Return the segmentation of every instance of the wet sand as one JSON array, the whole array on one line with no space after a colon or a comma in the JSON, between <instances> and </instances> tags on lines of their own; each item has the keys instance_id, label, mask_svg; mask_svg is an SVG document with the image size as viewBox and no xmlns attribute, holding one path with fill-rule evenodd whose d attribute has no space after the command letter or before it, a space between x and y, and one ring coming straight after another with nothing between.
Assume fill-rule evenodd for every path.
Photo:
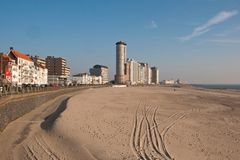
<instances>
[{"instance_id":1,"label":"wet sand","mask_svg":"<svg viewBox=\"0 0 240 160\"><path fill-rule=\"evenodd\" d=\"M206 159L213 160L227 159L236 160L240 159L240 92L202 90L190 88L177 88L175 92L171 87L129 87L127 88L102 88L85 90L67 100L70 97L65 97L64 102L58 104L58 107L50 109L47 104L40 109L33 111L11 123L0 135L0 159L62 159L77 160L98 159L102 160L123 159L155 159L198 160L202 160Z\"/></svg>"}]
</instances>

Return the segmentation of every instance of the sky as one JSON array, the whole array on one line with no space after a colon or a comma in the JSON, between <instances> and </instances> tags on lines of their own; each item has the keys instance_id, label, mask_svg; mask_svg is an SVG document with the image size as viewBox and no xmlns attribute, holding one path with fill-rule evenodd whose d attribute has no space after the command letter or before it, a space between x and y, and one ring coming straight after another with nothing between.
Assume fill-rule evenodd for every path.
<instances>
[{"instance_id":1,"label":"sky","mask_svg":"<svg viewBox=\"0 0 240 160\"><path fill-rule=\"evenodd\" d=\"M84 72L88 72L91 67L96 64L100 64L108 66L110 70L110 79L112 79L115 73L116 53L115 43L121 40L127 42L127 57L132 58L140 62L147 62L149 65L158 67L160 71L160 80L169 79L175 79L179 78L192 83L240 84L240 0L100 0L9 0L0 0L0 52L8 52L10 46L23 53L34 55L38 55L42 57L50 56L63 57L67 60L73 74Z\"/></svg>"}]
</instances>

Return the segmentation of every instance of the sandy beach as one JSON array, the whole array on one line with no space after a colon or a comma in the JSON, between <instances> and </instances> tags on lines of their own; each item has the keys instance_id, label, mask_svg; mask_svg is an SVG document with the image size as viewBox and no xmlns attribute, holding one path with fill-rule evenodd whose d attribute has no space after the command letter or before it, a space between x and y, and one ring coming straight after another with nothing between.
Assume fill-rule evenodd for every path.
<instances>
[{"instance_id":1,"label":"sandy beach","mask_svg":"<svg viewBox=\"0 0 240 160\"><path fill-rule=\"evenodd\" d=\"M5 130L0 135L0 159L43 159L92 160L96 159L101 160L120 160L127 159L131 160L140 159L155 159L196 160L236 160L240 159L240 92L234 91L219 91L202 89L186 88L177 88L175 92L172 87L140 87L112 88L104 88L88 89L73 95L64 96L47 103L9 124Z\"/></svg>"}]
</instances>

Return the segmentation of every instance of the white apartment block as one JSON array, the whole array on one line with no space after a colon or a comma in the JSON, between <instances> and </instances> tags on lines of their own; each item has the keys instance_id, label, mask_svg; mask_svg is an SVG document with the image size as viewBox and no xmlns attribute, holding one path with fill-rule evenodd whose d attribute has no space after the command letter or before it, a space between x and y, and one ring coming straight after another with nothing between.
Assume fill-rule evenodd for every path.
<instances>
[{"instance_id":1,"label":"white apartment block","mask_svg":"<svg viewBox=\"0 0 240 160\"><path fill-rule=\"evenodd\" d=\"M103 84L105 84L109 82L108 74L108 70L109 70L107 66L101 65L94 65L92 69L91 67L89 71L91 76L98 76L96 77L101 76L102 78Z\"/></svg>"},{"instance_id":2,"label":"white apartment block","mask_svg":"<svg viewBox=\"0 0 240 160\"><path fill-rule=\"evenodd\" d=\"M43 85L47 85L48 83L48 70L44 67L38 64L35 64L34 80L34 84L39 86Z\"/></svg>"},{"instance_id":3,"label":"white apartment block","mask_svg":"<svg viewBox=\"0 0 240 160\"><path fill-rule=\"evenodd\" d=\"M140 66L139 73L139 83L142 84L148 84L148 76L149 68L147 63L140 63L140 64L139 68Z\"/></svg>"},{"instance_id":4,"label":"white apartment block","mask_svg":"<svg viewBox=\"0 0 240 160\"><path fill-rule=\"evenodd\" d=\"M131 59L126 63L130 63L129 68L130 66L129 80L132 85L137 84L139 83L140 71L140 64L136 61L132 59Z\"/></svg>"},{"instance_id":5,"label":"white apartment block","mask_svg":"<svg viewBox=\"0 0 240 160\"><path fill-rule=\"evenodd\" d=\"M82 85L95 84L95 85L99 84L103 84L102 76L92 76L87 73L78 73L80 74L73 75L73 80L72 80L74 84L78 85Z\"/></svg>"},{"instance_id":6,"label":"white apartment block","mask_svg":"<svg viewBox=\"0 0 240 160\"><path fill-rule=\"evenodd\" d=\"M11 81L13 85L19 85L17 86L26 85L46 85L47 83L47 69L43 66L38 64L34 64L33 60L29 56L19 52L20 51L17 51L12 48L10 48L8 55L13 61L11 67Z\"/></svg>"},{"instance_id":7,"label":"white apartment block","mask_svg":"<svg viewBox=\"0 0 240 160\"><path fill-rule=\"evenodd\" d=\"M18 81L19 78L18 67L15 63L11 65L11 81L13 86L19 85L18 84L19 79Z\"/></svg>"}]
</instances>

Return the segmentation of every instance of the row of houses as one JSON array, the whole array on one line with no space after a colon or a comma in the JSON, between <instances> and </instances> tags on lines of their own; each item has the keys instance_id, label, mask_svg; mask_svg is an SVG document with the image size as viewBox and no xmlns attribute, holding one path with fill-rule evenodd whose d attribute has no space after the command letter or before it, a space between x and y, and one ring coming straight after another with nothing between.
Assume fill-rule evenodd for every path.
<instances>
[{"instance_id":1,"label":"row of houses","mask_svg":"<svg viewBox=\"0 0 240 160\"><path fill-rule=\"evenodd\" d=\"M13 49L13 47L12 46L7 54L0 53L0 61L1 81L6 84L10 84L14 86L31 85L39 85L37 86L43 85L47 85L48 83L47 79L48 75L48 69L43 65L39 63L29 56L18 51Z\"/></svg>"},{"instance_id":2,"label":"row of houses","mask_svg":"<svg viewBox=\"0 0 240 160\"><path fill-rule=\"evenodd\" d=\"M11 47L8 54L0 53L0 82L10 85L15 86L20 86L29 85L33 86L60 85L65 85L70 76L70 69L67 65L67 61L64 58L51 56L47 56L45 59L38 56L31 56L20 52Z\"/></svg>"}]
</instances>

